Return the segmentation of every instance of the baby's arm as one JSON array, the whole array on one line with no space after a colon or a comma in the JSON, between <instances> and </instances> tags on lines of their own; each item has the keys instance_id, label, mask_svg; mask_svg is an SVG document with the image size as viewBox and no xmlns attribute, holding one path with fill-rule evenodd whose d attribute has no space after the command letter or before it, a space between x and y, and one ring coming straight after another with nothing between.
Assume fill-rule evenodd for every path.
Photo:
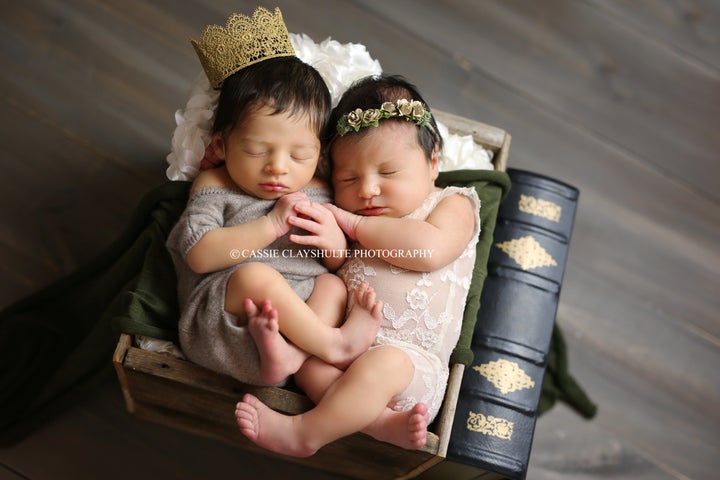
<instances>
[{"instance_id":1,"label":"baby's arm","mask_svg":"<svg viewBox=\"0 0 720 480\"><path fill-rule=\"evenodd\" d=\"M434 271L450 263L460 255L471 239L475 225L474 208L468 198L458 194L448 196L440 202L425 220L379 216L359 216L329 205L340 226L351 239L356 240L365 248L379 251L430 252L430 255L414 255L404 256L394 255L383 257L386 261L399 267L417 271Z\"/></svg>"},{"instance_id":2,"label":"baby's arm","mask_svg":"<svg viewBox=\"0 0 720 480\"><path fill-rule=\"evenodd\" d=\"M289 231L290 225L286 219L295 214L293 208L294 204L307 198L301 191L282 196L268 214L243 224L229 227L220 227L206 233L189 251L186 257L187 262L190 268L197 273L206 273L221 270L241 262L250 257L253 251L264 248L275 240Z\"/></svg>"}]
</instances>

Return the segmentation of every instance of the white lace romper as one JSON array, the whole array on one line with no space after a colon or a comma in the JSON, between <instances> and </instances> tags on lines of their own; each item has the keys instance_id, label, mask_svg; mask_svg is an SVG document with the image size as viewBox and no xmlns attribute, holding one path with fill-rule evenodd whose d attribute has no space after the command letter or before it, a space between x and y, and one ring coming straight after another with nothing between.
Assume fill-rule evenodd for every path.
<instances>
[{"instance_id":1,"label":"white lace romper","mask_svg":"<svg viewBox=\"0 0 720 480\"><path fill-rule=\"evenodd\" d=\"M458 340L461 330L464 308L475 262L475 250L480 229L480 201L474 188L448 187L442 190L433 191L424 201L420 208L404 217L425 220L440 201L450 195L461 194L469 198L475 209L475 225L472 239L457 259L450 264L436 271L422 272L406 270L389 264L361 246L356 244L353 254L338 272L348 286L349 298L362 281L374 287L379 300L384 302L382 325L373 346L392 345L406 352L415 366L414 378L404 392L393 399L389 406L398 411L410 410L417 402L424 402L428 407L431 422L437 415L445 393L449 372L449 358ZM418 255L424 253L418 252L391 251L395 255Z\"/></svg>"}]
</instances>

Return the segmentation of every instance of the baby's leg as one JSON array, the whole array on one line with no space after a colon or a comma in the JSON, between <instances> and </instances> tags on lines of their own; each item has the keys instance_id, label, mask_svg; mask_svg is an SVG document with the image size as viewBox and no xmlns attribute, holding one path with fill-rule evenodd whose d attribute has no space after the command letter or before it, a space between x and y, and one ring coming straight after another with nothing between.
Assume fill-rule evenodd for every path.
<instances>
[{"instance_id":1,"label":"baby's leg","mask_svg":"<svg viewBox=\"0 0 720 480\"><path fill-rule=\"evenodd\" d=\"M248 393L236 406L236 419L241 432L258 445L275 452L295 456L308 456L314 454L321 447L335 440L366 428L381 415L390 399L403 391L412 379L414 368L410 359L402 350L388 346L383 346L367 351L352 363L344 374L331 386L316 407L300 415L286 416L272 410Z\"/></svg>"},{"instance_id":2,"label":"baby's leg","mask_svg":"<svg viewBox=\"0 0 720 480\"><path fill-rule=\"evenodd\" d=\"M245 300L249 298L256 305L260 305L266 300L270 300L272 305L278 312L278 317L294 315L300 316L305 315L315 319L316 315L294 291L282 275L270 266L256 262L246 262L238 267L229 278L226 288L225 310L237 316L241 326L247 324L248 316L245 310Z\"/></svg>"},{"instance_id":3,"label":"baby's leg","mask_svg":"<svg viewBox=\"0 0 720 480\"><path fill-rule=\"evenodd\" d=\"M264 301L261 308L257 306L249 299L245 299L245 310L248 316L248 329L255 342L260 356L261 378L267 385L276 385L297 371L307 359L309 355L286 341L279 332L278 313L272 306L269 300Z\"/></svg>"},{"instance_id":4,"label":"baby's leg","mask_svg":"<svg viewBox=\"0 0 720 480\"><path fill-rule=\"evenodd\" d=\"M427 439L428 413L427 406L423 403L417 403L410 411L398 412L387 406L375 420L361 431L379 440L408 449L418 449L425 445ZM344 371L323 362L316 357L310 357L302 366L294 378L297 384L315 404L319 404L329 387L343 375Z\"/></svg>"},{"instance_id":5,"label":"baby's leg","mask_svg":"<svg viewBox=\"0 0 720 480\"><path fill-rule=\"evenodd\" d=\"M225 305L227 311L246 319L244 308L244 300L249 297L257 306L268 298L278 313L280 331L293 343L303 350L320 358L329 363L344 366L368 348L379 328L381 317L381 306L371 308L365 307L371 300L374 304L374 291L366 285L360 296L369 298L354 307L348 319L341 328L333 328L321 321L318 316L292 289L279 272L268 266L260 263L250 262L239 267L231 276L228 282Z\"/></svg>"},{"instance_id":6,"label":"baby's leg","mask_svg":"<svg viewBox=\"0 0 720 480\"><path fill-rule=\"evenodd\" d=\"M295 383L316 405L320 402L331 385L335 383L344 373L344 371L315 357L309 357L303 364L294 376Z\"/></svg>"},{"instance_id":7,"label":"baby's leg","mask_svg":"<svg viewBox=\"0 0 720 480\"><path fill-rule=\"evenodd\" d=\"M335 357L335 361L317 354L322 361L343 369L352 361L368 349L373 342L379 329L382 318L382 302L376 300L376 296L374 290L366 284L362 284L355 293L350 311L343 323L347 298L347 290L343 281L332 273L317 277L313 293L307 303L325 323L336 328L335 330L341 334L337 345L342 347L340 355Z\"/></svg>"},{"instance_id":8,"label":"baby's leg","mask_svg":"<svg viewBox=\"0 0 720 480\"><path fill-rule=\"evenodd\" d=\"M347 297L347 289L341 278L336 275L330 273L322 274L315 278L314 287L312 292L306 303L318 317L322 322L331 327L339 327L344 317Z\"/></svg>"}]
</instances>

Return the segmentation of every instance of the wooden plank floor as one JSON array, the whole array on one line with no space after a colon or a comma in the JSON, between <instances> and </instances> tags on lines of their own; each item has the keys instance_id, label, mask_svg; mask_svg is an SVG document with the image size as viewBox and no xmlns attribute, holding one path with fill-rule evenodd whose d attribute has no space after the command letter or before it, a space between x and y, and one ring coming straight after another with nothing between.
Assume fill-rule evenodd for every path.
<instances>
[{"instance_id":1,"label":"wooden plank floor","mask_svg":"<svg viewBox=\"0 0 720 480\"><path fill-rule=\"evenodd\" d=\"M589 423L561 405L539 420L528 479L711 479L720 468L720 191L716 186L720 178L720 4L712 0L374 0L368 1L278 0L290 31L307 33L318 42L328 37L365 44L387 72L404 74L421 88L431 106L504 128L514 136L508 164L556 177L580 188L581 196L558 317L569 343L571 371L599 405L599 415ZM245 0L154 0L37 0L21 2L3 1L0 16L0 242L1 308L77 268L108 244L120 230L143 193L163 182L174 111L184 105L190 83L201 70L189 42L206 24L222 22L231 11L251 12L256 3ZM226 446L138 421L125 412L118 386L111 377L102 386L21 443L0 451L0 479L183 479L233 477L335 478L272 460L252 457Z\"/></svg>"}]
</instances>

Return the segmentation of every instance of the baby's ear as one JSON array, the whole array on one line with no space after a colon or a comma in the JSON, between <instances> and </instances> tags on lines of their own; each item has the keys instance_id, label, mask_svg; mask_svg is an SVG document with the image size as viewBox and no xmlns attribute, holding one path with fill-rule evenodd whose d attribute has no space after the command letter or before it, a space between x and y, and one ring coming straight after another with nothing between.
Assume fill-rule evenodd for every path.
<instances>
[{"instance_id":1,"label":"baby's ear","mask_svg":"<svg viewBox=\"0 0 720 480\"><path fill-rule=\"evenodd\" d=\"M430 162L432 172L432 176L433 180L436 180L439 174L439 157L440 151L438 143L436 142L431 155Z\"/></svg>"},{"instance_id":2,"label":"baby's ear","mask_svg":"<svg viewBox=\"0 0 720 480\"><path fill-rule=\"evenodd\" d=\"M224 140L221 132L215 132L212 136L210 145L217 158L221 160L225 160L225 149Z\"/></svg>"}]
</instances>

